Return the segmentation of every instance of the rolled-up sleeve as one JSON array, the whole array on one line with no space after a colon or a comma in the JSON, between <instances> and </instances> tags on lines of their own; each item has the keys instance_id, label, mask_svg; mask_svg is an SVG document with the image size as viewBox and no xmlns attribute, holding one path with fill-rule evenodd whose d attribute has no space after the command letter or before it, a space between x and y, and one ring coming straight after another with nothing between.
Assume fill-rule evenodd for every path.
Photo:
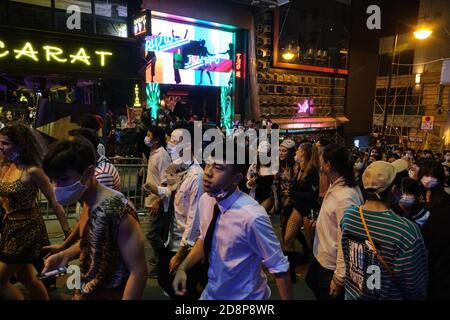
<instances>
[{"instance_id":1,"label":"rolled-up sleeve","mask_svg":"<svg viewBox=\"0 0 450 320\"><path fill-rule=\"evenodd\" d=\"M273 227L268 216L261 215L255 218L248 226L248 242L253 252L254 252L263 259L263 263L270 273L274 274L287 272L289 269L289 264L287 258L283 254L280 243L274 232Z\"/></svg>"}]
</instances>

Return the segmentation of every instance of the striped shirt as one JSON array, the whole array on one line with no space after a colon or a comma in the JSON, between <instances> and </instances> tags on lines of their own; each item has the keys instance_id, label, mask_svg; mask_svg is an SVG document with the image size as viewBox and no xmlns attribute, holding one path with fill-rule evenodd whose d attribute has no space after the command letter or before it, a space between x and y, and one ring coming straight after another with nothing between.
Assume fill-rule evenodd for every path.
<instances>
[{"instance_id":1,"label":"striped shirt","mask_svg":"<svg viewBox=\"0 0 450 320\"><path fill-rule=\"evenodd\" d=\"M346 269L345 296L346 300L367 299L375 300L398 299L425 299L428 278L427 261L427 252L418 226L406 218L398 216L391 210L378 212L363 210L363 214L373 241L380 254L394 273L395 280L392 276L378 260L375 255L362 223L358 207L354 206L346 210L341 221L342 239L342 248L344 256Z\"/></svg>"},{"instance_id":2,"label":"striped shirt","mask_svg":"<svg viewBox=\"0 0 450 320\"><path fill-rule=\"evenodd\" d=\"M104 156L99 156L101 157L97 160L97 164L95 170L95 176L98 182L103 185L107 187L115 190L120 192L121 183L121 179L119 174L116 168L109 159Z\"/></svg>"}]
</instances>

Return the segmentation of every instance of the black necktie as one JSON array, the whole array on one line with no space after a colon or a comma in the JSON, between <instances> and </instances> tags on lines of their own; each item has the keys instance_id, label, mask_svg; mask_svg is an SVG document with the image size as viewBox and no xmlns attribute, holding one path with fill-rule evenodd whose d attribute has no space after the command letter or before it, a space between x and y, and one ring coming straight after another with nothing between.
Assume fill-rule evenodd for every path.
<instances>
[{"instance_id":1,"label":"black necktie","mask_svg":"<svg viewBox=\"0 0 450 320\"><path fill-rule=\"evenodd\" d=\"M214 233L216 227L217 219L219 215L220 211L218 204L216 203L214 207L214 213L206 234L205 237L203 245L204 251L204 261L206 272L207 274L209 267L209 261L212 244L212 241Z\"/></svg>"}]
</instances>

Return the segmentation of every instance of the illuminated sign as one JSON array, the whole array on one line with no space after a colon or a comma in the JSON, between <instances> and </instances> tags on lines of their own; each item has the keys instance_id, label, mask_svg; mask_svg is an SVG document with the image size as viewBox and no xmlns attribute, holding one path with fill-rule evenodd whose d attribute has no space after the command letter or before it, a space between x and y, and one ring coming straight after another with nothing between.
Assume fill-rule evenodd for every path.
<instances>
[{"instance_id":1,"label":"illuminated sign","mask_svg":"<svg viewBox=\"0 0 450 320\"><path fill-rule=\"evenodd\" d=\"M313 99L305 99L301 104L300 101L297 105L297 113L309 113L311 108L313 107Z\"/></svg>"},{"instance_id":2,"label":"illuminated sign","mask_svg":"<svg viewBox=\"0 0 450 320\"><path fill-rule=\"evenodd\" d=\"M94 60L102 67L106 66L108 59L105 57L110 57L114 54L109 51L99 51L95 50L94 52L88 53L85 48L81 47L74 52L70 53L67 55L62 48L51 45L45 45L39 48L28 41L24 42L22 47L17 48L13 48L11 54L14 55L14 59L19 60L27 60L39 63L43 59L48 62L52 62L76 64L83 64L89 67ZM10 50L2 50L0 53L0 59L6 59L10 54ZM4 41L0 40L0 49L6 49L7 47ZM37 51L42 48L41 52Z\"/></svg>"},{"instance_id":3,"label":"illuminated sign","mask_svg":"<svg viewBox=\"0 0 450 320\"><path fill-rule=\"evenodd\" d=\"M236 72L236 76L237 78L241 78L242 77L243 67L242 54L240 53L236 53L236 64L235 68Z\"/></svg>"},{"instance_id":4,"label":"illuminated sign","mask_svg":"<svg viewBox=\"0 0 450 320\"><path fill-rule=\"evenodd\" d=\"M135 84L134 92L135 98L133 106L136 107L141 107L139 96L139 88L138 84Z\"/></svg>"},{"instance_id":5,"label":"illuminated sign","mask_svg":"<svg viewBox=\"0 0 450 320\"><path fill-rule=\"evenodd\" d=\"M150 29L149 25L150 19L150 11L146 10L145 12L142 12L135 16L133 20L133 32L134 36L141 36L146 35L150 33Z\"/></svg>"},{"instance_id":6,"label":"illuminated sign","mask_svg":"<svg viewBox=\"0 0 450 320\"><path fill-rule=\"evenodd\" d=\"M235 32L212 27L206 27L192 24L191 18L186 24L182 20L172 21L153 16L151 18L152 35L145 38L145 49L147 56L146 81L163 84L198 85L222 87L227 87L233 74L235 36Z\"/></svg>"}]
</instances>

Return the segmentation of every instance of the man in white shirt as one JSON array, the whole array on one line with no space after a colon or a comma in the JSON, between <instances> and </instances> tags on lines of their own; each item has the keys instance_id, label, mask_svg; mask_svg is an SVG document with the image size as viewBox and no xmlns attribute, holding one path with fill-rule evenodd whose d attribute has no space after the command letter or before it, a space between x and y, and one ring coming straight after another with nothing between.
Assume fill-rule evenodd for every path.
<instances>
[{"instance_id":1,"label":"man in white shirt","mask_svg":"<svg viewBox=\"0 0 450 320\"><path fill-rule=\"evenodd\" d=\"M273 230L268 214L255 200L237 188L244 175L246 169L244 165L238 165L236 159L236 151L234 164L230 164L223 161L226 157L208 160L203 178L203 185L205 193L200 200L200 235L192 250L178 268L173 284L174 291L181 296L189 293L186 284L189 279L188 271L203 258L208 272L208 282L201 296L201 300L254 300L269 299L271 295L266 276L262 268L263 263L270 273L274 274L281 299L292 299L292 290L289 274L289 263L283 253L279 242Z\"/></svg>"},{"instance_id":2,"label":"man in white shirt","mask_svg":"<svg viewBox=\"0 0 450 320\"><path fill-rule=\"evenodd\" d=\"M324 197L317 221L315 236L313 247L313 260L308 269L305 279L308 285L319 300L337 299L343 299L343 288L345 276L345 267L342 250L341 241L342 236L340 226L340 222L343 216L345 210L349 208L353 205L358 206L363 203L363 198L361 192L354 179L353 170L353 163L350 153L344 146L336 144L329 144L323 150L320 156L321 171L327 175L331 183Z\"/></svg>"},{"instance_id":3,"label":"man in white shirt","mask_svg":"<svg viewBox=\"0 0 450 320\"><path fill-rule=\"evenodd\" d=\"M149 212L149 228L146 237L150 244L152 249L149 260L149 277L156 278L158 273L159 254L164 245L167 240L167 236L169 221L169 216L164 209L168 207L169 198L161 199L157 194L151 194L145 198L145 206ZM145 145L150 148L150 154L148 162L148 166L146 182L157 186L161 185L165 178L165 171L171 162L170 156L165 149L166 142L164 130L156 125L148 129L147 135L144 140Z\"/></svg>"},{"instance_id":4,"label":"man in white shirt","mask_svg":"<svg viewBox=\"0 0 450 320\"><path fill-rule=\"evenodd\" d=\"M199 164L192 156L191 141L186 141L182 129L177 129L172 132L170 140L167 145L167 149L173 161L165 170L165 176L164 185L157 185L150 183L145 184L145 188L160 197L164 203L165 211L171 220L168 232L168 239L164 247L160 252L160 257L158 272L158 283L172 299L180 299L175 293L171 285L174 277L173 272L189 252L199 235L200 220L199 217L198 202L203 192L202 183L203 170ZM198 299L199 295L196 289L197 284L201 282L204 272L202 265L198 264L191 272L191 280L188 285L190 289L190 294L182 299ZM184 157L179 154L181 150L190 154L190 157Z\"/></svg>"}]
</instances>

